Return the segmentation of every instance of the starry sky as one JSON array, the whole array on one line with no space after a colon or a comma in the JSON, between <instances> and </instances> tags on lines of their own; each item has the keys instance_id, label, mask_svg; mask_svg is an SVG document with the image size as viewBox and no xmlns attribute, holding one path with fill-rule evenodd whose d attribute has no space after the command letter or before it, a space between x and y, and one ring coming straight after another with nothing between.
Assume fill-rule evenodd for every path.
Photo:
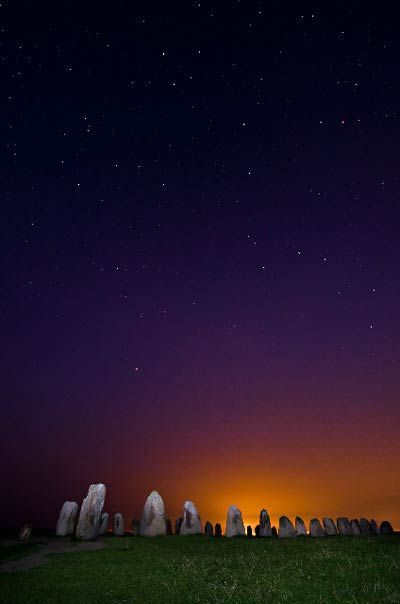
<instances>
[{"instance_id":1,"label":"starry sky","mask_svg":"<svg viewBox=\"0 0 400 604\"><path fill-rule=\"evenodd\" d=\"M159 489L171 518L178 517L184 499L193 499L203 519L223 522L230 503L242 508L245 522L255 524L260 508L266 507L275 523L278 515L374 517L400 525L399 442L400 278L398 145L400 133L399 13L387 3L344 1L321 3L251 0L163 2L41 2L5 0L0 4L1 200L1 426L2 524L13 526L28 520L36 526L53 526L64 500L81 501L91 481L107 483L106 511L123 511L126 523L139 514L149 490Z\"/></svg>"}]
</instances>

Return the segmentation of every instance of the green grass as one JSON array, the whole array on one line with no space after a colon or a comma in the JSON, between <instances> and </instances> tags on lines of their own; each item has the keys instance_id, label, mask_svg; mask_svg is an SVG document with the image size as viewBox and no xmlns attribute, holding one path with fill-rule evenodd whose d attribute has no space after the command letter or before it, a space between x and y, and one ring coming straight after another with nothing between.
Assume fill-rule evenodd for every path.
<instances>
[{"instance_id":1,"label":"green grass","mask_svg":"<svg viewBox=\"0 0 400 604\"><path fill-rule=\"evenodd\" d=\"M50 555L47 565L20 572L0 574L0 602L10 604L70 604L233 603L276 603L311 604L322 603L369 604L400 603L400 535L376 537L343 537L319 539L308 538L291 540L265 539L210 539L204 537L106 538L107 547L103 550Z\"/></svg>"}]
</instances>

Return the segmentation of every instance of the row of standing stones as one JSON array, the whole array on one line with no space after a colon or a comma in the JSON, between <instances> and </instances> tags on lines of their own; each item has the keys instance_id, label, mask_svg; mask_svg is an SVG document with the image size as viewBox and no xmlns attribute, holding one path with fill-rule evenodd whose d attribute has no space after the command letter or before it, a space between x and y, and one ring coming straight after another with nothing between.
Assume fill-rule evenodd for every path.
<instances>
[{"instance_id":1,"label":"row of standing stones","mask_svg":"<svg viewBox=\"0 0 400 604\"><path fill-rule=\"evenodd\" d=\"M336 523L330 518L324 517L321 525L320 519L314 518L310 521L308 534L304 521L300 517L296 517L294 525L288 517L280 516L278 530L272 526L267 512L264 508L260 513L259 525L255 529L255 537L268 537L291 538L299 536L323 537L337 535L351 536L356 535L369 535L390 534L394 532L390 522L384 521L378 526L375 520L368 520L364 518L350 520L345 517L338 517ZM83 501L77 523L78 503L66 501L62 506L56 528L56 535L61 536L74 535L81 540L92 540L108 531L109 521L109 513L103 513L106 491L105 484L92 484ZM185 501L183 508L183 516L176 521L174 531L170 520L166 518L163 500L157 491L152 491L145 502L140 522L136 520L131 521L132 534L150 537L175 533L179 535L202 534L203 530L201 519L193 502ZM239 536L252 536L252 529L249 525L246 532L241 511L233 505L228 508L224 535L229 538ZM116 512L113 521L113 533L118 536L124 535L125 531L123 515ZM211 523L207 521L204 526L204 535L217 537L222 536L221 524L215 524L215 530Z\"/></svg>"}]
</instances>

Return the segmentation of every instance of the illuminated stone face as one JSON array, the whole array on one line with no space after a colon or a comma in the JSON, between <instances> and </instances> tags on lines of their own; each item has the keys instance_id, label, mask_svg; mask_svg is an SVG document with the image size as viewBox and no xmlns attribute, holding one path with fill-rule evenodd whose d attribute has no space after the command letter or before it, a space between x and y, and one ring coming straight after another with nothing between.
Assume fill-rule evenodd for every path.
<instances>
[{"instance_id":1,"label":"illuminated stone face","mask_svg":"<svg viewBox=\"0 0 400 604\"><path fill-rule=\"evenodd\" d=\"M159 535L166 535L166 526L164 502L157 491L152 491L146 501L143 510L139 528L139 534L143 536L153 537Z\"/></svg>"},{"instance_id":2,"label":"illuminated stone face","mask_svg":"<svg viewBox=\"0 0 400 604\"><path fill-rule=\"evenodd\" d=\"M183 508L183 518L182 522L180 526L180 535L201 534L202 530L201 520L197 510L193 502L191 501L185 501Z\"/></svg>"}]
</instances>

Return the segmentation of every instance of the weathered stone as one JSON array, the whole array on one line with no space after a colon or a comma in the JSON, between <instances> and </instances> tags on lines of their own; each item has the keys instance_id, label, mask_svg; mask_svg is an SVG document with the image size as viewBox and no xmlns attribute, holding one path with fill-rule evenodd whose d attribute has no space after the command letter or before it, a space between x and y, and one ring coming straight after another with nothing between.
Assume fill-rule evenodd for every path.
<instances>
[{"instance_id":1,"label":"weathered stone","mask_svg":"<svg viewBox=\"0 0 400 604\"><path fill-rule=\"evenodd\" d=\"M352 530L354 535L359 535L361 534L361 530L359 522L357 519L352 519L350 523Z\"/></svg>"},{"instance_id":2,"label":"weathered stone","mask_svg":"<svg viewBox=\"0 0 400 604\"><path fill-rule=\"evenodd\" d=\"M106 533L107 533L108 529L109 521L109 514L106 512L104 512L101 517L100 529L99 534L102 535Z\"/></svg>"},{"instance_id":3,"label":"weathered stone","mask_svg":"<svg viewBox=\"0 0 400 604\"><path fill-rule=\"evenodd\" d=\"M146 501L143 510L139 528L139 534L143 536L151 537L159 535L166 535L165 509L163 500L157 491L152 491Z\"/></svg>"},{"instance_id":4,"label":"weathered stone","mask_svg":"<svg viewBox=\"0 0 400 604\"><path fill-rule=\"evenodd\" d=\"M260 524L256 525L255 530L255 534L256 538L259 538L260 536L260 525L258 525Z\"/></svg>"},{"instance_id":5,"label":"weathered stone","mask_svg":"<svg viewBox=\"0 0 400 604\"><path fill-rule=\"evenodd\" d=\"M180 528L180 535L201 534L202 530L201 520L197 510L193 502L191 501L185 501L183 508L183 519Z\"/></svg>"},{"instance_id":6,"label":"weathered stone","mask_svg":"<svg viewBox=\"0 0 400 604\"><path fill-rule=\"evenodd\" d=\"M215 537L218 537L216 538L222 537L222 528L220 523L216 523L215 528Z\"/></svg>"},{"instance_id":7,"label":"weathered stone","mask_svg":"<svg viewBox=\"0 0 400 604\"><path fill-rule=\"evenodd\" d=\"M62 536L73 535L75 527L75 523L78 510L78 503L74 502L66 501L61 508L59 516L56 527L56 536Z\"/></svg>"},{"instance_id":8,"label":"weathered stone","mask_svg":"<svg viewBox=\"0 0 400 604\"><path fill-rule=\"evenodd\" d=\"M132 534L133 536L137 536L139 534L139 530L140 522L137 518L133 518L131 522L131 528Z\"/></svg>"},{"instance_id":9,"label":"weathered stone","mask_svg":"<svg viewBox=\"0 0 400 604\"><path fill-rule=\"evenodd\" d=\"M323 528L318 518L314 518L310 520L309 531L309 533L311 537L325 537L325 533Z\"/></svg>"},{"instance_id":10,"label":"weathered stone","mask_svg":"<svg viewBox=\"0 0 400 604\"><path fill-rule=\"evenodd\" d=\"M22 543L24 543L28 542L31 536L32 529L32 525L30 524L26 524L21 527L21 528L18 535L18 541Z\"/></svg>"},{"instance_id":11,"label":"weathered stone","mask_svg":"<svg viewBox=\"0 0 400 604\"><path fill-rule=\"evenodd\" d=\"M117 536L123 536L124 534L124 522L123 517L121 513L117 513L114 515L113 528L113 534Z\"/></svg>"},{"instance_id":12,"label":"weathered stone","mask_svg":"<svg viewBox=\"0 0 400 604\"><path fill-rule=\"evenodd\" d=\"M175 535L179 535L180 533L180 529L183 519L184 518L180 517L176 519L175 524Z\"/></svg>"},{"instance_id":13,"label":"weathered stone","mask_svg":"<svg viewBox=\"0 0 400 604\"><path fill-rule=\"evenodd\" d=\"M337 534L337 529L335 524L332 518L326 517L323 518L323 523L325 534L328 536L336 536Z\"/></svg>"},{"instance_id":14,"label":"weathered stone","mask_svg":"<svg viewBox=\"0 0 400 604\"><path fill-rule=\"evenodd\" d=\"M348 518L346 517L340 517L338 518L337 519L337 528L339 535L348 536L352 536L353 532Z\"/></svg>"},{"instance_id":15,"label":"weathered stone","mask_svg":"<svg viewBox=\"0 0 400 604\"><path fill-rule=\"evenodd\" d=\"M298 516L296 516L295 521L295 532L296 536L306 536L307 532L305 524L302 518Z\"/></svg>"},{"instance_id":16,"label":"weathered stone","mask_svg":"<svg viewBox=\"0 0 400 604\"><path fill-rule=\"evenodd\" d=\"M380 530L379 527L374 519L371 519L370 524L371 531L373 535L378 535L380 534Z\"/></svg>"},{"instance_id":17,"label":"weathered stone","mask_svg":"<svg viewBox=\"0 0 400 604\"><path fill-rule=\"evenodd\" d=\"M251 525L248 525L246 529L246 534L248 538L252 538L253 536L252 529Z\"/></svg>"},{"instance_id":18,"label":"weathered stone","mask_svg":"<svg viewBox=\"0 0 400 604\"><path fill-rule=\"evenodd\" d=\"M278 532L275 526L272 526L271 532L272 530L272 536L274 537L278 537Z\"/></svg>"},{"instance_id":19,"label":"weathered stone","mask_svg":"<svg viewBox=\"0 0 400 604\"><path fill-rule=\"evenodd\" d=\"M391 534L394 532L391 523L388 521L383 521L380 525L380 533L383 534Z\"/></svg>"},{"instance_id":20,"label":"weathered stone","mask_svg":"<svg viewBox=\"0 0 400 604\"><path fill-rule=\"evenodd\" d=\"M204 529L204 534L209 537L212 537L214 533L213 526L209 521L206 521Z\"/></svg>"},{"instance_id":21,"label":"weathered stone","mask_svg":"<svg viewBox=\"0 0 400 604\"><path fill-rule=\"evenodd\" d=\"M363 535L370 535L371 533L370 522L365 518L360 518L359 522L362 536Z\"/></svg>"},{"instance_id":22,"label":"weathered stone","mask_svg":"<svg viewBox=\"0 0 400 604\"><path fill-rule=\"evenodd\" d=\"M289 518L285 516L281 516L279 519L279 538L292 538L296 536L296 535L293 524Z\"/></svg>"},{"instance_id":23,"label":"weathered stone","mask_svg":"<svg viewBox=\"0 0 400 604\"><path fill-rule=\"evenodd\" d=\"M97 539L100 531L101 516L106 494L106 488L104 484L99 483L90 485L87 496L84 499L81 508L76 533L76 537L85 540Z\"/></svg>"},{"instance_id":24,"label":"weathered stone","mask_svg":"<svg viewBox=\"0 0 400 604\"><path fill-rule=\"evenodd\" d=\"M268 514L267 510L263 509L262 509L260 513L259 520L259 536L262 537L268 537L272 536L271 524L269 515Z\"/></svg>"},{"instance_id":25,"label":"weathered stone","mask_svg":"<svg viewBox=\"0 0 400 604\"><path fill-rule=\"evenodd\" d=\"M231 538L237 536L245 536L245 530L242 518L242 513L234 504L228 508L227 517L225 531L225 537Z\"/></svg>"},{"instance_id":26,"label":"weathered stone","mask_svg":"<svg viewBox=\"0 0 400 604\"><path fill-rule=\"evenodd\" d=\"M173 535L173 530L172 523L170 518L166 518L166 534L170 536Z\"/></svg>"}]
</instances>

